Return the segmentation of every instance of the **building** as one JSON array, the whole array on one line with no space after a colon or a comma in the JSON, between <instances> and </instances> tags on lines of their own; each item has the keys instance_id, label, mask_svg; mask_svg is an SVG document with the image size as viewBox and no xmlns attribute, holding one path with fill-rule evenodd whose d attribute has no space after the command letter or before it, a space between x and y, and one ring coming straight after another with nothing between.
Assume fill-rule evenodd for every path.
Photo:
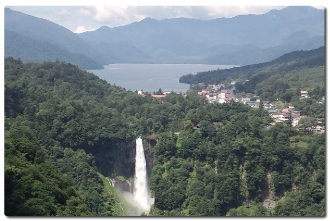
<instances>
[{"instance_id":1,"label":"building","mask_svg":"<svg viewBox=\"0 0 330 221\"><path fill-rule=\"evenodd\" d=\"M249 101L245 103L251 107L255 108L256 106L256 101Z\"/></svg>"},{"instance_id":2,"label":"building","mask_svg":"<svg viewBox=\"0 0 330 221\"><path fill-rule=\"evenodd\" d=\"M241 98L241 102L244 104L247 104L245 103L250 102L250 98Z\"/></svg>"},{"instance_id":3,"label":"building","mask_svg":"<svg viewBox=\"0 0 330 221\"><path fill-rule=\"evenodd\" d=\"M225 94L225 98L230 98L231 99L232 98L231 94L227 93Z\"/></svg>"},{"instance_id":4,"label":"building","mask_svg":"<svg viewBox=\"0 0 330 221\"><path fill-rule=\"evenodd\" d=\"M293 118L292 121L292 126L297 127L299 124L300 117L296 118Z\"/></svg>"},{"instance_id":5,"label":"building","mask_svg":"<svg viewBox=\"0 0 330 221\"><path fill-rule=\"evenodd\" d=\"M291 114L292 118L300 118L300 111L291 111Z\"/></svg>"},{"instance_id":6,"label":"building","mask_svg":"<svg viewBox=\"0 0 330 221\"><path fill-rule=\"evenodd\" d=\"M206 89L202 89L202 93L208 94L212 91L211 90L210 88L204 88Z\"/></svg>"},{"instance_id":7,"label":"building","mask_svg":"<svg viewBox=\"0 0 330 221\"><path fill-rule=\"evenodd\" d=\"M142 95L140 96L145 97L145 93L144 95L143 90L139 91L138 90L138 95Z\"/></svg>"},{"instance_id":8,"label":"building","mask_svg":"<svg viewBox=\"0 0 330 221\"><path fill-rule=\"evenodd\" d=\"M218 98L225 99L225 93L222 92L218 94Z\"/></svg>"},{"instance_id":9,"label":"building","mask_svg":"<svg viewBox=\"0 0 330 221\"><path fill-rule=\"evenodd\" d=\"M162 98L167 96L165 95L160 95L152 94L151 96L155 98Z\"/></svg>"},{"instance_id":10,"label":"building","mask_svg":"<svg viewBox=\"0 0 330 221\"><path fill-rule=\"evenodd\" d=\"M271 112L270 115L273 119L284 118L283 114L278 112Z\"/></svg>"},{"instance_id":11,"label":"building","mask_svg":"<svg viewBox=\"0 0 330 221\"><path fill-rule=\"evenodd\" d=\"M278 111L275 109L269 109L268 112L271 113L276 113Z\"/></svg>"},{"instance_id":12,"label":"building","mask_svg":"<svg viewBox=\"0 0 330 221\"><path fill-rule=\"evenodd\" d=\"M252 96L252 93L246 93L247 94L245 94L247 98L248 96L248 98Z\"/></svg>"},{"instance_id":13,"label":"building","mask_svg":"<svg viewBox=\"0 0 330 221\"><path fill-rule=\"evenodd\" d=\"M225 99L223 98L219 98L218 101L220 103L225 103Z\"/></svg>"},{"instance_id":14,"label":"building","mask_svg":"<svg viewBox=\"0 0 330 221\"><path fill-rule=\"evenodd\" d=\"M308 98L308 91L300 91L301 97L299 98L303 99Z\"/></svg>"}]
</instances>

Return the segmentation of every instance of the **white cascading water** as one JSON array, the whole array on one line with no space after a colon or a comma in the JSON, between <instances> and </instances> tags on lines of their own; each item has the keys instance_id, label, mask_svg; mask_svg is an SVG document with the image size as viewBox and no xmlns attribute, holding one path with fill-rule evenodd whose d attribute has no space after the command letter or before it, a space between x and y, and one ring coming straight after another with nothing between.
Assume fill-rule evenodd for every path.
<instances>
[{"instance_id":1,"label":"white cascading water","mask_svg":"<svg viewBox=\"0 0 330 221\"><path fill-rule=\"evenodd\" d=\"M140 208L141 212L149 213L150 207L155 199L151 198L150 197L150 191L149 191L147 178L146 163L143 146L142 139L137 137L136 142L136 150L135 167L134 188L133 192L135 204Z\"/></svg>"}]
</instances>

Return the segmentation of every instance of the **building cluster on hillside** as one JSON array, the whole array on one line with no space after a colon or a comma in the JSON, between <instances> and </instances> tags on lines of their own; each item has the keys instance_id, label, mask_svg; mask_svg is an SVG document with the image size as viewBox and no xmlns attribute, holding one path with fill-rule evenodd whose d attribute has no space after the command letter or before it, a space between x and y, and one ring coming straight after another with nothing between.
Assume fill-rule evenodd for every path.
<instances>
[{"instance_id":1,"label":"building cluster on hillside","mask_svg":"<svg viewBox=\"0 0 330 221\"><path fill-rule=\"evenodd\" d=\"M226 103L237 102L248 105L253 108L259 108L261 104L264 109L268 111L270 116L273 120L272 125L277 123L281 123L288 124L291 120L291 125L295 127L299 127L299 120L305 116L301 116L300 111L297 111L293 105L289 104L287 108L283 108L278 105L273 104L266 100L260 101L260 99L256 99L253 94L251 93L246 93L234 94L232 90L235 90L233 81L231 84L208 85L207 87L202 89L198 94L200 96L206 98L209 103ZM324 133L324 126L322 126L322 122L318 118L318 125L311 129L315 132L319 132ZM162 94L151 94L152 97L157 98L161 98L165 97L169 92L165 92ZM301 95L300 99L308 98L308 91L301 91ZM147 96L142 91L138 91L138 94L143 97ZM319 102L324 102L324 98ZM255 98L252 101L251 98L253 97ZM199 86L204 86L203 84Z\"/></svg>"},{"instance_id":2,"label":"building cluster on hillside","mask_svg":"<svg viewBox=\"0 0 330 221\"><path fill-rule=\"evenodd\" d=\"M210 103L230 103L233 98L233 89L221 89L225 87L225 85L221 84L219 85L209 85L205 88L203 89L199 92L198 93L201 97L205 97L208 101Z\"/></svg>"},{"instance_id":3,"label":"building cluster on hillside","mask_svg":"<svg viewBox=\"0 0 330 221\"><path fill-rule=\"evenodd\" d=\"M202 97L205 97L209 103L224 103L237 102L242 103L248 105L253 108L259 108L262 104L264 109L268 111L270 116L273 120L272 125L279 123L283 123L288 124L291 120L291 125L295 127L299 127L299 120L306 116L301 116L300 111L295 110L293 105L290 104L287 108L281 108L281 107L271 103L266 100L261 101L255 98L252 101L253 94L249 93L242 93L234 95L233 91L235 86L231 84L229 87L231 89L223 89L226 85L209 85L204 89L197 93ZM314 127L313 130L315 132L324 132L324 126L321 125L321 121L318 119L318 126ZM301 91L301 95L300 99L308 98L308 91ZM325 100L323 99L321 102Z\"/></svg>"}]
</instances>

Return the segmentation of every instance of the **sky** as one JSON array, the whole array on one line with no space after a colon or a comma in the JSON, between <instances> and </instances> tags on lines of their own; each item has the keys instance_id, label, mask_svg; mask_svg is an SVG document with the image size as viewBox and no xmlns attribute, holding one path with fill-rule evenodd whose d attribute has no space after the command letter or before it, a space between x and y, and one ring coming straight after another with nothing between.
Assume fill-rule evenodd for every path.
<instances>
[{"instance_id":1,"label":"sky","mask_svg":"<svg viewBox=\"0 0 330 221\"><path fill-rule=\"evenodd\" d=\"M98 0L93 1L87 1L85 5L83 0L78 2L83 6L62 6L69 2L65 0L61 7L60 1L56 1L57 4L50 6L46 6L42 3L38 5L38 1L35 3L29 1L29 7L24 4L16 4L16 1L10 1L5 7L31 15L49 20L66 28L76 33L81 33L87 31L93 31L103 26L114 27L121 26L140 21L147 17L153 18L159 20L170 18L177 18L181 17L207 20L225 17L230 18L238 15L249 14L263 14L273 9L281 9L289 5L296 5L298 4L287 4L291 1L278 1L271 5L263 5L257 1L253 6L253 1L249 1L249 5L240 5L240 1L230 0L231 5L227 5L221 2L221 6L217 6L216 1L211 1L207 0L201 1L189 1L190 5L184 5L183 1L173 1L169 0L165 2L157 1L159 5L146 1L128 1L124 0L120 1L120 6L117 0L115 5L113 1L101 1L102 4L98 4ZM317 0L312 2L318 8L322 8L323 4ZM305 4L300 0L298 5L309 5L311 4ZM108 6L104 6L104 3L110 4ZM92 3L95 5L90 5Z\"/></svg>"}]
</instances>

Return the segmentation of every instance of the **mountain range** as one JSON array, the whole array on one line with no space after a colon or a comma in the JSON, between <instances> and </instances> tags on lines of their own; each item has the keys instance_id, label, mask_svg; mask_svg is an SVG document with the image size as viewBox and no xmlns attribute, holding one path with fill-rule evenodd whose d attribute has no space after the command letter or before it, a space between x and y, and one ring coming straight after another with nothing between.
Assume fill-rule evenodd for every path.
<instances>
[{"instance_id":1,"label":"mountain range","mask_svg":"<svg viewBox=\"0 0 330 221\"><path fill-rule=\"evenodd\" d=\"M294 50L310 50L324 45L324 10L306 6L292 6L279 10L273 10L261 15L242 15L231 18L219 18L211 20L203 20L183 18L177 18L158 20L148 18L123 26L112 28L103 26L96 30L77 34L59 25L49 21L5 8L5 57L11 56L15 58L20 57L23 62L37 62L59 60L73 63L84 69L98 69L110 63L192 63L245 65L269 61Z\"/></svg>"}]
</instances>

